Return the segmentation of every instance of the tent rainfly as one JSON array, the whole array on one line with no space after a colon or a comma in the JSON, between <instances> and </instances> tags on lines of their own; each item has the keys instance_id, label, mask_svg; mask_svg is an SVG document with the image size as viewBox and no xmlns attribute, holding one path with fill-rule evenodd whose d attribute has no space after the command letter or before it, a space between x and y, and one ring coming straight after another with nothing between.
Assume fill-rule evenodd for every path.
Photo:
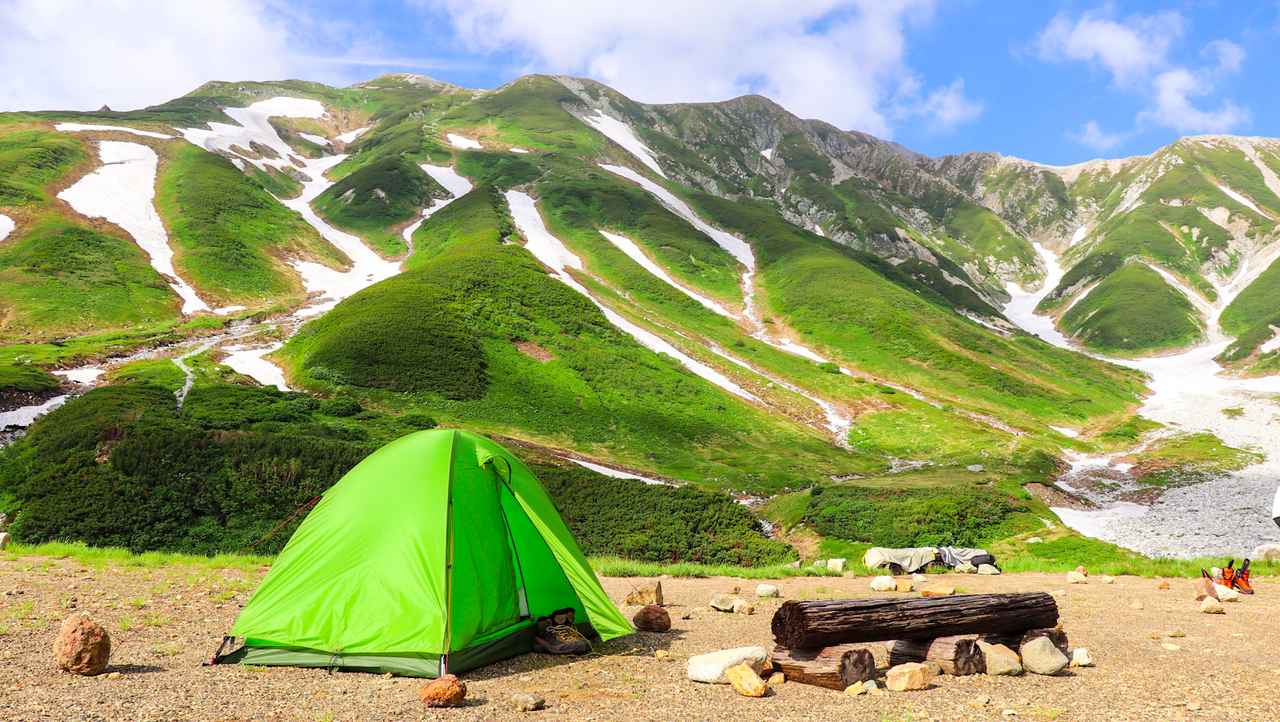
<instances>
[{"instance_id":1,"label":"tent rainfly","mask_svg":"<svg viewBox=\"0 0 1280 722\"><path fill-rule=\"evenodd\" d=\"M536 619L572 607L581 633L606 640L634 631L609 599L542 485L518 459L489 439L465 431L431 430L405 436L372 453L326 492L293 535L234 624L230 634L245 641L236 651L215 656L215 662L333 668L424 677L463 672L532 650Z\"/></svg>"}]
</instances>

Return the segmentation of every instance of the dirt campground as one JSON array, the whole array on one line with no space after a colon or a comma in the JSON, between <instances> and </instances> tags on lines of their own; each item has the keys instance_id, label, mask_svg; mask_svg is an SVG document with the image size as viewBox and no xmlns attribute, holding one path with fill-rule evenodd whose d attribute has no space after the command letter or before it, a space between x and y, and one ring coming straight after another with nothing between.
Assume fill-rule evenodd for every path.
<instances>
[{"instance_id":1,"label":"dirt campground","mask_svg":"<svg viewBox=\"0 0 1280 722\"><path fill-rule=\"evenodd\" d=\"M1257 579L1258 595L1227 606L1226 615L1202 615L1192 600L1192 581L1175 578L1164 591L1154 579L1120 577L1112 584L1067 585L1064 575L1021 574L996 577L930 575L931 582L955 585L961 592L1051 591L1056 596L1072 645L1089 647L1098 665L1057 677L939 677L930 690L855 696L787 682L762 699L739 697L730 686L698 684L685 679L687 657L729 647L772 644L768 623L781 600L755 600L755 615L713 612L706 605L713 595L739 587L751 599L757 582L727 578L661 580L674 624L670 634L641 633L609 643L589 657L569 659L530 654L465 675L470 704L459 709L427 710L416 699L421 680L287 668L201 667L263 573L179 565L156 567L87 567L74 560L7 556L0 565L0 720L394 720L427 719L489 720L516 717L583 720L1012 720L1273 720L1280 717L1280 582ZM60 622L72 609L86 611L108 627L115 645L108 673L93 679L55 672L50 648ZM833 598L871 595L867 577L785 579L777 582L787 598ZM523 691L545 697L547 710L515 713L509 697ZM642 579L605 578L604 586L617 603Z\"/></svg>"}]
</instances>

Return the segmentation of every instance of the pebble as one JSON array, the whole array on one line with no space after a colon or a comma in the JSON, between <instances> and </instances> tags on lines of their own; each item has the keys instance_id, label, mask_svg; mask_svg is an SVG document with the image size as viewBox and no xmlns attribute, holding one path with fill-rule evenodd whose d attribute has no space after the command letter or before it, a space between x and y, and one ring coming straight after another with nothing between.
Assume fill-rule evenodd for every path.
<instances>
[{"instance_id":1,"label":"pebble","mask_svg":"<svg viewBox=\"0 0 1280 722\"><path fill-rule=\"evenodd\" d=\"M1140 600L1134 599L1129 605L1131 609L1138 610L1143 610L1143 605Z\"/></svg>"},{"instance_id":2,"label":"pebble","mask_svg":"<svg viewBox=\"0 0 1280 722\"><path fill-rule=\"evenodd\" d=\"M1211 597L1207 597L1201 601L1200 608L1200 612L1207 614L1225 614L1225 609L1219 601Z\"/></svg>"},{"instance_id":3,"label":"pebble","mask_svg":"<svg viewBox=\"0 0 1280 722\"><path fill-rule=\"evenodd\" d=\"M1181 647L1176 644L1166 642L1161 644L1162 648L1168 651L1180 651Z\"/></svg>"},{"instance_id":4,"label":"pebble","mask_svg":"<svg viewBox=\"0 0 1280 722\"><path fill-rule=\"evenodd\" d=\"M545 701L543 697L537 695L526 693L517 693L512 696L511 700L513 709L520 712L529 712L545 709Z\"/></svg>"},{"instance_id":5,"label":"pebble","mask_svg":"<svg viewBox=\"0 0 1280 722\"><path fill-rule=\"evenodd\" d=\"M1071 666L1081 668L1094 667L1095 663L1090 652L1087 648L1079 647L1072 649Z\"/></svg>"}]
</instances>

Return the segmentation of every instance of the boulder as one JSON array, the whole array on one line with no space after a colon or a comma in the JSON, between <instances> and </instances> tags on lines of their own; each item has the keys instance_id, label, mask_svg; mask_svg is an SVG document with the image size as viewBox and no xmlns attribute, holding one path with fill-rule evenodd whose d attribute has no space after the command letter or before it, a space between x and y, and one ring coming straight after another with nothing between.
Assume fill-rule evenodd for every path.
<instances>
[{"instance_id":1,"label":"boulder","mask_svg":"<svg viewBox=\"0 0 1280 722\"><path fill-rule=\"evenodd\" d=\"M0 550L4 549L8 547L10 543L10 535L6 532L0 532Z\"/></svg>"},{"instance_id":2,"label":"boulder","mask_svg":"<svg viewBox=\"0 0 1280 722\"><path fill-rule=\"evenodd\" d=\"M1088 576L1077 571L1071 571L1066 574L1068 584L1088 584Z\"/></svg>"},{"instance_id":3,"label":"boulder","mask_svg":"<svg viewBox=\"0 0 1280 722\"><path fill-rule=\"evenodd\" d=\"M655 605L662 606L664 602L662 586L660 581L653 581L653 582L642 584L631 591L626 597L624 601L625 605L632 606L642 606Z\"/></svg>"},{"instance_id":4,"label":"boulder","mask_svg":"<svg viewBox=\"0 0 1280 722\"><path fill-rule=\"evenodd\" d=\"M892 591L896 589L896 582L892 576L877 576L871 580L870 587L873 591L882 592Z\"/></svg>"},{"instance_id":5,"label":"boulder","mask_svg":"<svg viewBox=\"0 0 1280 722\"><path fill-rule=\"evenodd\" d=\"M983 564L977 567L977 574L982 575L998 575L1001 573L999 569L993 565L989 564Z\"/></svg>"},{"instance_id":6,"label":"boulder","mask_svg":"<svg viewBox=\"0 0 1280 722\"><path fill-rule=\"evenodd\" d=\"M534 694L526 693L518 693L511 696L512 707L515 711L522 712L528 712L541 710L545 708L545 701L543 697Z\"/></svg>"},{"instance_id":7,"label":"boulder","mask_svg":"<svg viewBox=\"0 0 1280 722\"><path fill-rule=\"evenodd\" d=\"M920 595L927 598L932 597L951 596L956 594L956 587L948 585L933 585L920 591Z\"/></svg>"},{"instance_id":8,"label":"boulder","mask_svg":"<svg viewBox=\"0 0 1280 722\"><path fill-rule=\"evenodd\" d=\"M709 605L712 609L724 612L732 612L736 604L741 601L741 598L734 595L726 594L717 594L710 600Z\"/></svg>"},{"instance_id":9,"label":"boulder","mask_svg":"<svg viewBox=\"0 0 1280 722\"><path fill-rule=\"evenodd\" d=\"M725 676L729 683L740 695L748 697L763 697L768 691L768 687L752 667L746 664L737 664L725 670Z\"/></svg>"},{"instance_id":10,"label":"boulder","mask_svg":"<svg viewBox=\"0 0 1280 722\"><path fill-rule=\"evenodd\" d=\"M1234 589L1215 583L1214 588L1218 601L1226 603L1240 601L1240 593Z\"/></svg>"},{"instance_id":11,"label":"boulder","mask_svg":"<svg viewBox=\"0 0 1280 722\"><path fill-rule=\"evenodd\" d=\"M768 656L766 650L759 646L750 646L717 651L690 657L687 664L687 676L691 681L718 684L729 684L724 672L729 668L744 663L758 673L762 670Z\"/></svg>"},{"instance_id":12,"label":"boulder","mask_svg":"<svg viewBox=\"0 0 1280 722\"><path fill-rule=\"evenodd\" d=\"M840 573L842 574L845 570L847 562L847 559L843 558L836 558L834 559L827 559L826 564L827 570L833 572Z\"/></svg>"},{"instance_id":13,"label":"boulder","mask_svg":"<svg viewBox=\"0 0 1280 722\"><path fill-rule=\"evenodd\" d=\"M983 654L985 662L986 674L993 676L1012 676L1021 675L1024 670L1018 654L1008 647L1001 644L992 644L979 640L978 644Z\"/></svg>"},{"instance_id":14,"label":"boulder","mask_svg":"<svg viewBox=\"0 0 1280 722\"><path fill-rule=\"evenodd\" d=\"M419 698L425 706L433 708L456 707L461 706L464 702L467 691L466 684L453 674L447 674L423 685L419 691Z\"/></svg>"},{"instance_id":15,"label":"boulder","mask_svg":"<svg viewBox=\"0 0 1280 722\"><path fill-rule=\"evenodd\" d=\"M1090 652L1087 648L1077 647L1072 650L1070 667L1094 667L1095 663Z\"/></svg>"},{"instance_id":16,"label":"boulder","mask_svg":"<svg viewBox=\"0 0 1280 722\"><path fill-rule=\"evenodd\" d=\"M111 642L109 634L102 626L83 613L78 613L65 619L53 644L53 650L56 663L59 668L72 674L91 676L101 674L107 667L111 651Z\"/></svg>"},{"instance_id":17,"label":"boulder","mask_svg":"<svg viewBox=\"0 0 1280 722\"><path fill-rule=\"evenodd\" d=\"M1280 544L1274 543L1257 546L1253 551L1252 558L1256 561L1280 561Z\"/></svg>"},{"instance_id":18,"label":"boulder","mask_svg":"<svg viewBox=\"0 0 1280 722\"><path fill-rule=\"evenodd\" d=\"M914 584L911 580L901 579L899 580L895 580L895 591L902 593L909 593L914 591Z\"/></svg>"},{"instance_id":19,"label":"boulder","mask_svg":"<svg viewBox=\"0 0 1280 722\"><path fill-rule=\"evenodd\" d=\"M928 689L932 676L927 665L920 663L910 662L897 665L888 670L885 677L886 687L891 691L897 692Z\"/></svg>"},{"instance_id":20,"label":"boulder","mask_svg":"<svg viewBox=\"0 0 1280 722\"><path fill-rule=\"evenodd\" d=\"M1070 661L1064 653L1047 637L1037 637L1021 645L1020 649L1022 664L1027 671L1041 675L1056 675L1068 666Z\"/></svg>"},{"instance_id":21,"label":"boulder","mask_svg":"<svg viewBox=\"0 0 1280 722\"><path fill-rule=\"evenodd\" d=\"M649 632L668 632L671 628L671 620L668 612L660 606L651 604L641 608L633 617L633 624L637 630Z\"/></svg>"},{"instance_id":22,"label":"boulder","mask_svg":"<svg viewBox=\"0 0 1280 722\"><path fill-rule=\"evenodd\" d=\"M1225 609L1220 601L1212 597L1207 597L1201 600L1200 608L1200 612L1207 614L1225 614Z\"/></svg>"},{"instance_id":23,"label":"boulder","mask_svg":"<svg viewBox=\"0 0 1280 722\"><path fill-rule=\"evenodd\" d=\"M953 568L953 571L957 573L965 573L969 574L977 572L977 567L966 561L962 561Z\"/></svg>"},{"instance_id":24,"label":"boulder","mask_svg":"<svg viewBox=\"0 0 1280 722\"><path fill-rule=\"evenodd\" d=\"M762 583L757 585L755 593L758 598L775 598L780 597L780 589L777 585Z\"/></svg>"},{"instance_id":25,"label":"boulder","mask_svg":"<svg viewBox=\"0 0 1280 722\"><path fill-rule=\"evenodd\" d=\"M755 610L753 605L743 599L739 598L735 602L732 608L732 612L736 614L749 615L753 615Z\"/></svg>"}]
</instances>

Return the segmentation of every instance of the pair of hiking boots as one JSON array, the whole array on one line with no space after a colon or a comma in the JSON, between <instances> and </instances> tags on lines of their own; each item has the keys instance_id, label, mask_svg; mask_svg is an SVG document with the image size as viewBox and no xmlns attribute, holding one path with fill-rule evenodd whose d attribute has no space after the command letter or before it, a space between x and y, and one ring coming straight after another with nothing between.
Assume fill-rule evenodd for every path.
<instances>
[{"instance_id":1,"label":"pair of hiking boots","mask_svg":"<svg viewBox=\"0 0 1280 722\"><path fill-rule=\"evenodd\" d=\"M534 650L543 653L561 655L578 655L585 654L591 650L590 642L574 625L574 611L571 607L557 611L547 616L539 618L535 625Z\"/></svg>"},{"instance_id":2,"label":"pair of hiking boots","mask_svg":"<svg viewBox=\"0 0 1280 722\"><path fill-rule=\"evenodd\" d=\"M1242 594L1250 595L1255 594L1250 582L1250 559L1245 559L1239 569L1234 568L1235 560L1231 559L1226 567L1222 569L1216 576L1210 575L1208 571L1202 569L1202 575L1216 584L1232 589Z\"/></svg>"}]
</instances>

